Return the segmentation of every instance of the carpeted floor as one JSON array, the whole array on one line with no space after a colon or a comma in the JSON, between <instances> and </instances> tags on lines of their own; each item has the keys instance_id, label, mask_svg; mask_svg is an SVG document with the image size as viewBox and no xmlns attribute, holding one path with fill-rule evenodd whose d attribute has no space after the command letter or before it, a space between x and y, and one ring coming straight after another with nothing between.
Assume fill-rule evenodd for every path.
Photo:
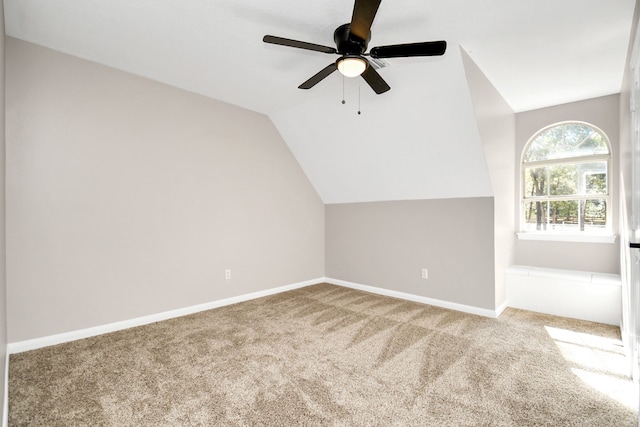
<instances>
[{"instance_id":1,"label":"carpeted floor","mask_svg":"<svg viewBox=\"0 0 640 427\"><path fill-rule=\"evenodd\" d=\"M637 426L632 383L624 377L624 358L618 328L510 309L497 320L456 312L326 284L321 284L167 321L15 355L10 358L9 391L9 426L290 426L294 425L369 426Z\"/></svg>"}]
</instances>

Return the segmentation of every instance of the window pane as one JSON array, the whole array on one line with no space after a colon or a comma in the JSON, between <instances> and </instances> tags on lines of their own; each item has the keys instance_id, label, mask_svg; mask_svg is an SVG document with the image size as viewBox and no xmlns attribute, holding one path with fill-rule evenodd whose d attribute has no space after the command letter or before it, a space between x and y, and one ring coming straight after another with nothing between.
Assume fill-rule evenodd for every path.
<instances>
[{"instance_id":1,"label":"window pane","mask_svg":"<svg viewBox=\"0 0 640 427\"><path fill-rule=\"evenodd\" d=\"M606 229L606 221L607 207L605 199L595 199L591 200L586 200L584 208L584 230L591 231L603 230Z\"/></svg>"},{"instance_id":2,"label":"window pane","mask_svg":"<svg viewBox=\"0 0 640 427\"><path fill-rule=\"evenodd\" d=\"M525 222L527 231L538 231L547 229L547 219L546 215L548 202L525 202L524 205Z\"/></svg>"},{"instance_id":3,"label":"window pane","mask_svg":"<svg viewBox=\"0 0 640 427\"><path fill-rule=\"evenodd\" d=\"M549 186L551 195L574 195L578 193L578 165L574 164L564 164L560 165L555 165L550 167L550 181Z\"/></svg>"},{"instance_id":4,"label":"window pane","mask_svg":"<svg viewBox=\"0 0 640 427\"><path fill-rule=\"evenodd\" d=\"M577 231L579 228L579 201L571 200L573 201L560 201L550 202L549 213L550 230L563 231Z\"/></svg>"},{"instance_id":5,"label":"window pane","mask_svg":"<svg viewBox=\"0 0 640 427\"><path fill-rule=\"evenodd\" d=\"M525 184L524 191L524 196L525 198L533 196L544 196L548 195L547 181L546 177L547 173L547 169L545 166L541 168L525 168L524 177Z\"/></svg>"},{"instance_id":6,"label":"window pane","mask_svg":"<svg viewBox=\"0 0 640 427\"><path fill-rule=\"evenodd\" d=\"M580 180L581 189L580 190L581 194L608 194L607 181L607 161L602 161L600 162L596 162L580 164L579 167L581 179Z\"/></svg>"},{"instance_id":7,"label":"window pane","mask_svg":"<svg viewBox=\"0 0 640 427\"><path fill-rule=\"evenodd\" d=\"M530 143L527 148L524 158L524 162L575 157L602 154L608 154L609 150L604 136L597 130L583 123L563 123L544 130L537 135Z\"/></svg>"}]
</instances>

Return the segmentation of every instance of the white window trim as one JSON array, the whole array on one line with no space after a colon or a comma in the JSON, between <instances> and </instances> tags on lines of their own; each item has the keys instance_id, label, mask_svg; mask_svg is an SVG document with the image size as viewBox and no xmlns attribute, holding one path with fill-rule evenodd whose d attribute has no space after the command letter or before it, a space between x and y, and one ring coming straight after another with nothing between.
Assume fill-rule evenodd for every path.
<instances>
[{"instance_id":1,"label":"white window trim","mask_svg":"<svg viewBox=\"0 0 640 427\"><path fill-rule=\"evenodd\" d=\"M613 234L583 234L552 232L546 231L548 232L520 232L516 233L518 240L543 241L569 242L588 243L600 243L611 244L615 243L617 239L617 235Z\"/></svg>"}]
</instances>

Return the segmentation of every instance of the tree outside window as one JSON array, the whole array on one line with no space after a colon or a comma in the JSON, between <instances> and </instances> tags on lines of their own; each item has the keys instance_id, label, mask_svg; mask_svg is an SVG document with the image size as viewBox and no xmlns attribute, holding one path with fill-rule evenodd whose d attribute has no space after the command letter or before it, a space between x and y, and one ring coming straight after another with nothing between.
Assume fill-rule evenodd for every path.
<instances>
[{"instance_id":1,"label":"tree outside window","mask_svg":"<svg viewBox=\"0 0 640 427\"><path fill-rule=\"evenodd\" d=\"M564 122L547 127L539 132L529 141L524 150L522 166L522 230L534 232L603 232L610 230L609 217L610 200L609 185L610 150L607 138L602 131L589 124L580 122Z\"/></svg>"}]
</instances>

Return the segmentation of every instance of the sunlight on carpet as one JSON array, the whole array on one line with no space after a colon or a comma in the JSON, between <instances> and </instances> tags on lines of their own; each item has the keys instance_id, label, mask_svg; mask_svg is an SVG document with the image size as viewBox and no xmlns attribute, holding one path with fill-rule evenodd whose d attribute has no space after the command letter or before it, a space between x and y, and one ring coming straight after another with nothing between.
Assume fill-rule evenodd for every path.
<instances>
[{"instance_id":1,"label":"sunlight on carpet","mask_svg":"<svg viewBox=\"0 0 640 427\"><path fill-rule=\"evenodd\" d=\"M635 393L624 371L624 357L617 327L508 308L497 320L327 284L320 284L122 331L12 355L9 364L9 426L35 425L65 427L75 425L105 426L300 425L437 426L523 426L638 427Z\"/></svg>"},{"instance_id":2,"label":"sunlight on carpet","mask_svg":"<svg viewBox=\"0 0 640 427\"><path fill-rule=\"evenodd\" d=\"M638 409L638 389L627 375L624 349L621 340L552 327L545 326L546 331L555 342L565 360L571 365L571 372L586 384L595 390L611 398L632 409Z\"/></svg>"}]
</instances>

